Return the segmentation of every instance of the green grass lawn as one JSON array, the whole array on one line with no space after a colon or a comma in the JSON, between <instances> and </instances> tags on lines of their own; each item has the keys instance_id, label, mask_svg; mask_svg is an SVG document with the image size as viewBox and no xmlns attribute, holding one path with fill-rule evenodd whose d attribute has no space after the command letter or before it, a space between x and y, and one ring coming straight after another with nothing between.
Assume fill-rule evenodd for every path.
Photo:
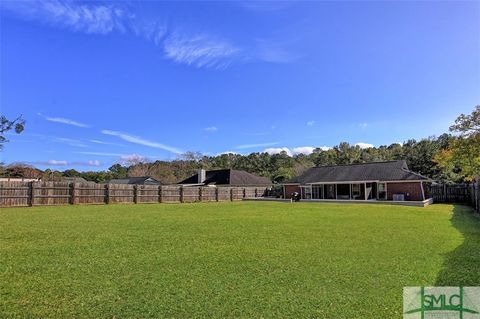
<instances>
[{"instance_id":1,"label":"green grass lawn","mask_svg":"<svg viewBox=\"0 0 480 319\"><path fill-rule=\"evenodd\" d=\"M480 286L480 220L472 216L470 208L464 206L436 205L425 208L378 205L358 205L307 203L238 202L220 203L87 206L41 207L1 209L0 217L0 317L57 318L242 317L249 318L402 318L402 287L407 286L449 285Z\"/></svg>"}]
</instances>

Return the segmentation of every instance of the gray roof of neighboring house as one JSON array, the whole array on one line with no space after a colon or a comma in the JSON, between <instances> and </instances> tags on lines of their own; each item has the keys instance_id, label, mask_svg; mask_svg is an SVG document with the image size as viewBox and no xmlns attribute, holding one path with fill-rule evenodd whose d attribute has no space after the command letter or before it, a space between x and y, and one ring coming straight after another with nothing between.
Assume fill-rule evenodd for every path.
<instances>
[{"instance_id":1,"label":"gray roof of neighboring house","mask_svg":"<svg viewBox=\"0 0 480 319\"><path fill-rule=\"evenodd\" d=\"M260 185L262 186L271 185L272 183L270 179L252 174L245 171L229 169L222 169L220 170L212 170L206 171L206 178L203 184L206 185L222 185L251 186L255 186ZM198 174L196 174L178 183L179 184L198 184Z\"/></svg>"},{"instance_id":2,"label":"gray roof of neighboring house","mask_svg":"<svg viewBox=\"0 0 480 319\"><path fill-rule=\"evenodd\" d=\"M162 183L157 180L151 177L145 176L141 177L132 177L121 179L113 179L108 182L111 184L127 184L146 185L159 185Z\"/></svg>"},{"instance_id":3,"label":"gray roof of neighboring house","mask_svg":"<svg viewBox=\"0 0 480 319\"><path fill-rule=\"evenodd\" d=\"M302 174L290 180L285 182L285 184L292 183L305 183L330 182L364 181L407 181L430 180L429 178L413 172L409 170L405 160L401 160L399 161L391 161L344 165L314 167L309 169Z\"/></svg>"},{"instance_id":4,"label":"gray roof of neighboring house","mask_svg":"<svg viewBox=\"0 0 480 319\"><path fill-rule=\"evenodd\" d=\"M62 180L65 181L77 183L84 183L89 182L82 177L62 177Z\"/></svg>"}]
</instances>

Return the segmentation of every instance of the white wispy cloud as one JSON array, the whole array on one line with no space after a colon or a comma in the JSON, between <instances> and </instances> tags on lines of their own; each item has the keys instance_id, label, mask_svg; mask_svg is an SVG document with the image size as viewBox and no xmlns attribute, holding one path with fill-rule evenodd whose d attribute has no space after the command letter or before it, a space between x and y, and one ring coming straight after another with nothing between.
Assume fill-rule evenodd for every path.
<instances>
[{"instance_id":1,"label":"white wispy cloud","mask_svg":"<svg viewBox=\"0 0 480 319\"><path fill-rule=\"evenodd\" d=\"M209 127L208 127L204 129L205 131L210 132L215 132L219 129L217 127L213 126Z\"/></svg>"},{"instance_id":2,"label":"white wispy cloud","mask_svg":"<svg viewBox=\"0 0 480 319\"><path fill-rule=\"evenodd\" d=\"M48 165L57 166L66 166L68 164L67 161L61 160L52 160L54 159L50 160L46 162Z\"/></svg>"},{"instance_id":3,"label":"white wispy cloud","mask_svg":"<svg viewBox=\"0 0 480 319\"><path fill-rule=\"evenodd\" d=\"M239 149L248 149L252 148L265 147L277 145L280 143L278 142L270 142L266 143L250 144L245 144L239 145L235 148Z\"/></svg>"},{"instance_id":4,"label":"white wispy cloud","mask_svg":"<svg viewBox=\"0 0 480 319\"><path fill-rule=\"evenodd\" d=\"M311 121L307 121L306 124L308 126L313 126L316 122L312 120Z\"/></svg>"},{"instance_id":5,"label":"white wispy cloud","mask_svg":"<svg viewBox=\"0 0 480 319\"><path fill-rule=\"evenodd\" d=\"M90 155L98 156L113 157L120 157L124 155L124 154L117 153L99 152L81 151L76 151L78 152L73 152L77 154Z\"/></svg>"},{"instance_id":6,"label":"white wispy cloud","mask_svg":"<svg viewBox=\"0 0 480 319\"><path fill-rule=\"evenodd\" d=\"M166 24L161 22L155 21L133 21L131 28L135 34L135 35L143 38L154 43L156 45L161 45L167 34L168 29Z\"/></svg>"},{"instance_id":7,"label":"white wispy cloud","mask_svg":"<svg viewBox=\"0 0 480 319\"><path fill-rule=\"evenodd\" d=\"M360 123L359 126L360 128L364 128L368 127L368 123L364 122L362 123Z\"/></svg>"},{"instance_id":8,"label":"white wispy cloud","mask_svg":"<svg viewBox=\"0 0 480 319\"><path fill-rule=\"evenodd\" d=\"M125 146L124 145L116 143L108 142L103 141L94 139L92 139L88 140L92 143L103 145L121 146Z\"/></svg>"},{"instance_id":9,"label":"white wispy cloud","mask_svg":"<svg viewBox=\"0 0 480 319\"><path fill-rule=\"evenodd\" d=\"M100 161L96 160L83 161L79 161L69 162L65 160L60 160L50 159L52 160L44 161L37 161L29 162L29 163L34 165L51 166L67 166L71 165L76 166L83 166L98 167L102 165Z\"/></svg>"},{"instance_id":10,"label":"white wispy cloud","mask_svg":"<svg viewBox=\"0 0 480 319\"><path fill-rule=\"evenodd\" d=\"M308 155L312 154L315 148L316 147L308 146L304 146L302 147L297 147L293 148L292 153L297 154L303 154Z\"/></svg>"},{"instance_id":11,"label":"white wispy cloud","mask_svg":"<svg viewBox=\"0 0 480 319\"><path fill-rule=\"evenodd\" d=\"M31 1L3 1L2 7L28 20L35 20L47 24L80 32L95 34L107 34L114 31L125 32L127 20L133 18L133 15L129 13L122 7L115 3L82 3L71 1L53 0Z\"/></svg>"},{"instance_id":12,"label":"white wispy cloud","mask_svg":"<svg viewBox=\"0 0 480 319\"><path fill-rule=\"evenodd\" d=\"M75 139L64 137L53 136L34 133L25 133L24 136L29 136L35 138L35 140L30 141L33 142L48 142L63 143L71 146L78 147L84 147L82 148L89 147L83 141Z\"/></svg>"},{"instance_id":13,"label":"white wispy cloud","mask_svg":"<svg viewBox=\"0 0 480 319\"><path fill-rule=\"evenodd\" d=\"M293 54L285 48L294 46L285 42L284 36L275 38L266 39L252 38L250 45L239 46L232 41L219 36L213 32L201 31L203 32L185 30L182 26L167 26L166 19L158 21L151 21L136 15L134 10L134 6L120 2L81 2L65 0L25 0L21 1L1 1L2 8L26 20L34 21L59 28L89 34L97 34L104 35L116 32L125 33L142 38L162 48L164 57L174 62L200 68L209 68L219 70L225 69L236 62L244 63L249 62L288 63L298 58L298 55Z\"/></svg>"},{"instance_id":14,"label":"white wispy cloud","mask_svg":"<svg viewBox=\"0 0 480 319\"><path fill-rule=\"evenodd\" d=\"M97 160L91 160L87 162L89 166L97 166L95 167L101 166L101 162Z\"/></svg>"},{"instance_id":15,"label":"white wispy cloud","mask_svg":"<svg viewBox=\"0 0 480 319\"><path fill-rule=\"evenodd\" d=\"M61 117L52 117L44 115L42 113L38 113L36 114L42 117L46 120L52 122L60 123L69 125L83 128L87 128L91 126L88 125L83 123L78 122L74 120Z\"/></svg>"},{"instance_id":16,"label":"white wispy cloud","mask_svg":"<svg viewBox=\"0 0 480 319\"><path fill-rule=\"evenodd\" d=\"M198 68L204 68L225 69L232 63L236 56L240 53L240 49L225 40L216 39L209 35L204 34L188 35L177 32L164 39L163 48L165 57L174 61L175 62L197 67Z\"/></svg>"},{"instance_id":17,"label":"white wispy cloud","mask_svg":"<svg viewBox=\"0 0 480 319\"><path fill-rule=\"evenodd\" d=\"M131 165L133 164L147 162L150 160L145 156L137 154L125 154L127 155L122 155L119 160L120 163L125 164Z\"/></svg>"},{"instance_id":18,"label":"white wispy cloud","mask_svg":"<svg viewBox=\"0 0 480 319\"><path fill-rule=\"evenodd\" d=\"M80 161L68 162L68 165L83 166L95 167L99 167L103 164L100 161L96 160L90 160L86 161Z\"/></svg>"},{"instance_id":19,"label":"white wispy cloud","mask_svg":"<svg viewBox=\"0 0 480 319\"><path fill-rule=\"evenodd\" d=\"M183 151L177 148L160 143L152 141L133 135L130 134L117 131L106 130L102 130L101 133L106 135L115 136L128 142L132 143L146 146L165 150L171 152L175 154L180 154L184 153Z\"/></svg>"},{"instance_id":20,"label":"white wispy cloud","mask_svg":"<svg viewBox=\"0 0 480 319\"><path fill-rule=\"evenodd\" d=\"M353 145L360 147L362 149L372 148L375 146L372 144L361 142L360 142Z\"/></svg>"},{"instance_id":21,"label":"white wispy cloud","mask_svg":"<svg viewBox=\"0 0 480 319\"><path fill-rule=\"evenodd\" d=\"M61 137L53 137L53 141L63 143L65 143L71 146L78 147L87 147L89 146L79 140L69 138Z\"/></svg>"}]
</instances>

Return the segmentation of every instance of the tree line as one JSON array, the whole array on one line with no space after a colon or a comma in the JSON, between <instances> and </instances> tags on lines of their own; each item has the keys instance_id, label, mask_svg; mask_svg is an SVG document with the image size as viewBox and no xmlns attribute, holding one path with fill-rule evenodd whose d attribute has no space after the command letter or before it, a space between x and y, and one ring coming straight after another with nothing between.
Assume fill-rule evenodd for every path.
<instances>
[{"instance_id":1,"label":"tree line","mask_svg":"<svg viewBox=\"0 0 480 319\"><path fill-rule=\"evenodd\" d=\"M61 171L47 169L42 171L24 164L16 164L2 167L1 175L13 177L41 177L45 180L57 180L63 177L82 177L89 181L104 182L111 179L138 176L151 176L164 183L176 183L194 174L201 168L209 170L229 168L247 171L254 174L270 178L274 182L282 182L302 173L307 169L314 166L336 165L395 160L406 160L410 170L440 181L451 183L470 182L480 175L480 106L476 106L473 112L467 115L460 115L447 133L418 140L412 139L406 141L402 144L398 143L376 147L364 148L344 142L342 142L328 150L317 148L310 154L298 154L290 157L286 152L271 154L263 152L257 152L246 155L229 153L215 156L208 156L197 153L189 152L172 161L157 161L149 162L136 160L123 165L118 163L113 165L106 171L92 171L82 172L72 169Z\"/></svg>"}]
</instances>

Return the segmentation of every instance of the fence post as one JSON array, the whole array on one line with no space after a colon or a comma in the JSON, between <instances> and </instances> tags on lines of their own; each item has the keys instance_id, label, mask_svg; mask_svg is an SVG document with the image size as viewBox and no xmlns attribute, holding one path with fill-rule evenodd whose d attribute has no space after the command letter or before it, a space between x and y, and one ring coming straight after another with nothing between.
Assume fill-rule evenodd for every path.
<instances>
[{"instance_id":1,"label":"fence post","mask_svg":"<svg viewBox=\"0 0 480 319\"><path fill-rule=\"evenodd\" d=\"M473 206L474 206L475 202L475 190L474 185L476 184L473 182L470 186L470 201Z\"/></svg>"},{"instance_id":2,"label":"fence post","mask_svg":"<svg viewBox=\"0 0 480 319\"><path fill-rule=\"evenodd\" d=\"M183 186L181 186L179 190L180 192L180 203L183 203L184 201L184 193Z\"/></svg>"},{"instance_id":3,"label":"fence post","mask_svg":"<svg viewBox=\"0 0 480 319\"><path fill-rule=\"evenodd\" d=\"M259 189L255 188L254 196L257 197L258 197L258 190Z\"/></svg>"},{"instance_id":4,"label":"fence post","mask_svg":"<svg viewBox=\"0 0 480 319\"><path fill-rule=\"evenodd\" d=\"M216 187L215 185L215 199L218 203L219 199L218 187Z\"/></svg>"},{"instance_id":5,"label":"fence post","mask_svg":"<svg viewBox=\"0 0 480 319\"><path fill-rule=\"evenodd\" d=\"M35 186L35 182L31 182L30 185L30 206L34 206Z\"/></svg>"},{"instance_id":6,"label":"fence post","mask_svg":"<svg viewBox=\"0 0 480 319\"><path fill-rule=\"evenodd\" d=\"M70 185L70 203L71 205L75 205L76 200L75 196L76 198L75 182L72 182Z\"/></svg>"},{"instance_id":7,"label":"fence post","mask_svg":"<svg viewBox=\"0 0 480 319\"><path fill-rule=\"evenodd\" d=\"M233 188L234 190L233 186L231 189L230 187L230 200L233 201L234 201L234 195Z\"/></svg>"},{"instance_id":8,"label":"fence post","mask_svg":"<svg viewBox=\"0 0 480 319\"><path fill-rule=\"evenodd\" d=\"M160 203L162 203L163 199L162 198L162 187L163 186L159 185L158 201Z\"/></svg>"},{"instance_id":9,"label":"fence post","mask_svg":"<svg viewBox=\"0 0 480 319\"><path fill-rule=\"evenodd\" d=\"M110 184L108 183L106 184L105 185L105 200L104 198L105 204L110 204Z\"/></svg>"},{"instance_id":10,"label":"fence post","mask_svg":"<svg viewBox=\"0 0 480 319\"><path fill-rule=\"evenodd\" d=\"M137 185L134 185L133 188L133 192L134 190L133 194L134 204L137 204L138 202L138 189Z\"/></svg>"},{"instance_id":11,"label":"fence post","mask_svg":"<svg viewBox=\"0 0 480 319\"><path fill-rule=\"evenodd\" d=\"M477 177L477 179L475 185L475 208L477 211L477 213L480 213L480 177Z\"/></svg>"}]
</instances>

